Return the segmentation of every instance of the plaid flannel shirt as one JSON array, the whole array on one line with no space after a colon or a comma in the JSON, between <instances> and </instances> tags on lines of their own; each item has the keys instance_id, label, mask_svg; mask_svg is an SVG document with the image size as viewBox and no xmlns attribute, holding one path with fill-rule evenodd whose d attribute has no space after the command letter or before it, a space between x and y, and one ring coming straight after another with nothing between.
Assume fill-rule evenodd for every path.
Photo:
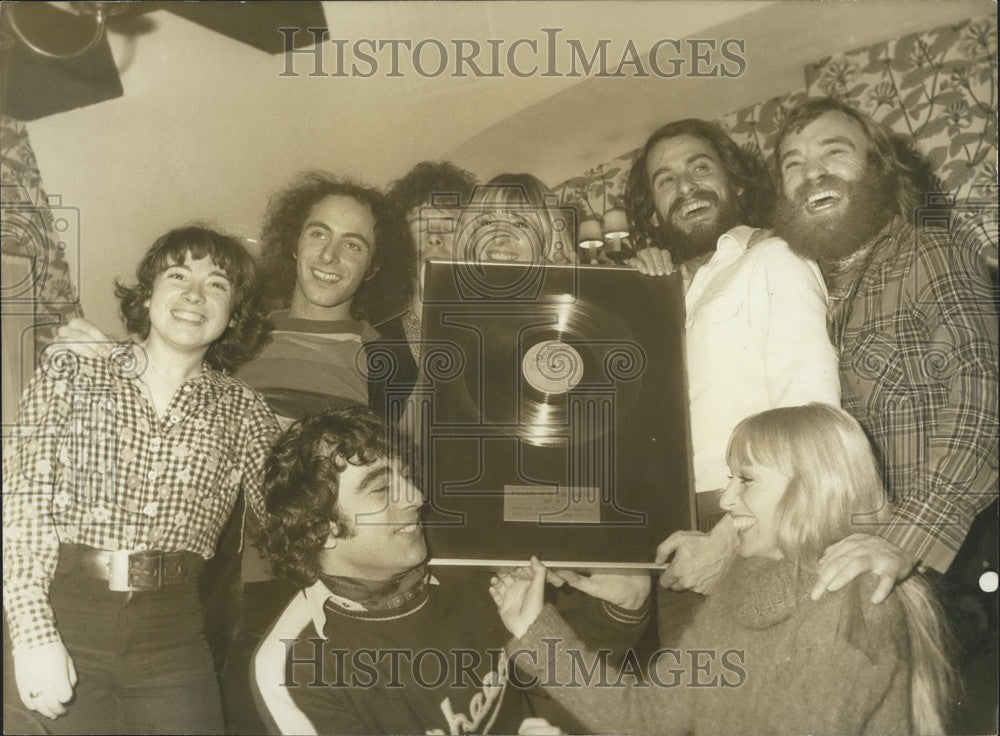
<instances>
[{"instance_id":1,"label":"plaid flannel shirt","mask_svg":"<svg viewBox=\"0 0 1000 736\"><path fill-rule=\"evenodd\" d=\"M997 498L997 436L998 428L996 287L983 245L954 241L943 231L916 229L897 216L881 231L849 292L831 296L829 331L839 355L843 407L859 421L875 444L889 496L895 506L889 522L872 529L928 566L945 573L963 542L975 516Z\"/></svg>"},{"instance_id":2,"label":"plaid flannel shirt","mask_svg":"<svg viewBox=\"0 0 1000 736\"><path fill-rule=\"evenodd\" d=\"M238 380L206 368L179 389L162 417L158 417L142 390L138 370L113 360L80 358L63 349L49 353L22 398L18 423L4 443L3 488L3 528L4 604L14 648L27 649L60 640L47 592L58 561L60 542L77 543L107 550L126 549L188 550L209 559L240 489L245 489L251 513L263 514L262 471L277 425L262 396Z\"/></svg>"}]
</instances>

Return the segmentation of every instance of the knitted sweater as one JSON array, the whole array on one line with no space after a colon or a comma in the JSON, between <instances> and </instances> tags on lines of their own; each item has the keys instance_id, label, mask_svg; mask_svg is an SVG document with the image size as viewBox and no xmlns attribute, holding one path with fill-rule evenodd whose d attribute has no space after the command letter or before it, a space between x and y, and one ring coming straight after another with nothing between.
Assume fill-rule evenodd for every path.
<instances>
[{"instance_id":1,"label":"knitted sweater","mask_svg":"<svg viewBox=\"0 0 1000 736\"><path fill-rule=\"evenodd\" d=\"M240 367L238 377L262 393L277 416L286 424L337 399L345 399L360 403L367 403L366 355L362 344L378 338L378 333L366 323L347 320L326 321L292 318L285 309L269 315L274 327L270 342L256 359Z\"/></svg>"},{"instance_id":2,"label":"knitted sweater","mask_svg":"<svg viewBox=\"0 0 1000 736\"><path fill-rule=\"evenodd\" d=\"M581 682L580 654L572 651L586 648L548 605L523 638L508 646L538 651L537 665L522 656L517 665L532 675L558 672L549 693L590 728L603 733L694 734L902 734L911 732L909 647L904 609L895 594L878 606L868 602L873 588L870 575L814 603L807 595L816 575L796 576L791 562L756 558L736 560L713 594L704 601L681 636L678 649L661 649L651 659L645 686L593 687L566 687ZM661 613L661 626L670 626L670 603ZM588 662L593 655L584 651L581 659Z\"/></svg>"}]
</instances>

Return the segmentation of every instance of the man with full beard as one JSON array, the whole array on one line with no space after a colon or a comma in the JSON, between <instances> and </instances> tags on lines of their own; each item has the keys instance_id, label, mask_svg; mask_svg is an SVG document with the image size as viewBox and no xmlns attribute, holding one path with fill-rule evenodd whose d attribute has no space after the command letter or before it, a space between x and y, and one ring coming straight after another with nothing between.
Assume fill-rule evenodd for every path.
<instances>
[{"instance_id":1,"label":"man with full beard","mask_svg":"<svg viewBox=\"0 0 1000 736\"><path fill-rule=\"evenodd\" d=\"M783 193L777 209L776 228L796 253L819 261L830 289L830 333L838 352L844 407L862 424L876 446L890 500L895 504L893 522L847 538L826 550L813 596L841 588L861 573L870 572L881 578L872 599L878 603L917 566L937 580L967 655L985 656L979 676L988 676L987 696L992 702L987 721L976 724L956 722L955 728L969 727L977 733L996 728L996 597L978 590L979 575L997 567L997 401L996 244L951 237L947 231L919 226L927 194L910 146L846 104L827 98L809 100L789 115L777 138L776 163ZM962 667L967 678L974 664L966 660Z\"/></svg>"},{"instance_id":2,"label":"man with full beard","mask_svg":"<svg viewBox=\"0 0 1000 736\"><path fill-rule=\"evenodd\" d=\"M651 134L629 174L625 200L636 245L649 244L632 263L645 274L665 275L677 264L686 286L686 343L694 474L700 532L714 528L712 535L684 532L673 535L657 550L658 563L673 554L673 561L661 580L664 585L707 592L724 569L737 542L731 519L720 511L718 501L730 475L725 455L729 437L740 420L763 410L818 401L840 404L835 356L826 331L826 292L817 265L793 254L784 242L757 228L768 224L772 196L765 172L716 125L692 118L667 124Z\"/></svg>"}]
</instances>

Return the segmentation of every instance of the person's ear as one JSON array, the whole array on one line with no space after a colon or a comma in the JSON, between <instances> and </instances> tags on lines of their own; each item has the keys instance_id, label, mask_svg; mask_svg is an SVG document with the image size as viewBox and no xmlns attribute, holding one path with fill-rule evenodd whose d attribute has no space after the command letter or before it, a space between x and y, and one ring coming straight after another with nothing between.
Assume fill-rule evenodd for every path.
<instances>
[{"instance_id":1,"label":"person's ear","mask_svg":"<svg viewBox=\"0 0 1000 736\"><path fill-rule=\"evenodd\" d=\"M332 549L336 547L338 538L340 533L340 528L338 524L335 523L331 525L330 532L323 546L324 549Z\"/></svg>"},{"instance_id":2,"label":"person's ear","mask_svg":"<svg viewBox=\"0 0 1000 736\"><path fill-rule=\"evenodd\" d=\"M369 269L364 278L365 283L366 282L372 279L379 271L380 267L377 265L371 265Z\"/></svg>"}]
</instances>

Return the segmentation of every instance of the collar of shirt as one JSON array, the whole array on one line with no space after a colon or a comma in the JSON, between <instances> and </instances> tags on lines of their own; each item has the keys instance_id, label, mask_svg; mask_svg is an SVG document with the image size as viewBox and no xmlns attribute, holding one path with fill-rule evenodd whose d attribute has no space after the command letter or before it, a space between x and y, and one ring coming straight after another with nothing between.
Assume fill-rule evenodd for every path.
<instances>
[{"instance_id":1,"label":"collar of shirt","mask_svg":"<svg viewBox=\"0 0 1000 736\"><path fill-rule=\"evenodd\" d=\"M330 334L349 333L359 335L362 342L366 343L378 338L380 333L366 321L346 320L316 320L291 317L288 310L278 310L268 315L268 319L272 322L275 331L299 332L313 334Z\"/></svg>"},{"instance_id":2,"label":"collar of shirt","mask_svg":"<svg viewBox=\"0 0 1000 736\"><path fill-rule=\"evenodd\" d=\"M900 244L913 237L913 228L896 214L882 227L876 235L857 251L863 254L858 262L848 267L840 276L825 274L829 283L831 297L835 300L844 298L853 291L864 293L871 285L882 266L892 263Z\"/></svg>"},{"instance_id":3,"label":"collar of shirt","mask_svg":"<svg viewBox=\"0 0 1000 736\"><path fill-rule=\"evenodd\" d=\"M91 382L104 385L117 379L126 381L142 390L138 385L146 371L150 370L146 353L138 342L132 340L123 343L106 358L78 360L80 369L79 375L80 385L87 385ZM232 383L232 378L203 364L199 373L181 384L181 388L186 394L198 388L224 389Z\"/></svg>"},{"instance_id":4,"label":"collar of shirt","mask_svg":"<svg viewBox=\"0 0 1000 736\"><path fill-rule=\"evenodd\" d=\"M715 272L730 265L744 254L748 248L752 238L757 229L749 226L738 226L718 237L716 249L711 258L697 271L692 279L686 295L686 305L689 311L699 298Z\"/></svg>"},{"instance_id":5,"label":"collar of shirt","mask_svg":"<svg viewBox=\"0 0 1000 736\"><path fill-rule=\"evenodd\" d=\"M369 613L368 609L361 603L335 594L319 579L311 585L303 589L302 593L305 599L316 631L321 637L325 638L324 634L327 620L327 603L349 616L353 613L362 618L372 618L363 614ZM428 585L439 586L440 582L433 574L429 574ZM413 611L407 611L404 615Z\"/></svg>"}]
</instances>

